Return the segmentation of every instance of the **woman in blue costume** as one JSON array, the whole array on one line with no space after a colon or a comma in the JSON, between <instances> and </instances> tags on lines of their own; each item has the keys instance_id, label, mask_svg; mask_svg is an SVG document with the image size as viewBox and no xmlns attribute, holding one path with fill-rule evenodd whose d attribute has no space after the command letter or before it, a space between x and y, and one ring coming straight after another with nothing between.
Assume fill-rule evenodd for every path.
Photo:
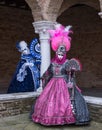
<instances>
[{"instance_id":1,"label":"woman in blue costume","mask_svg":"<svg viewBox=\"0 0 102 130\"><path fill-rule=\"evenodd\" d=\"M40 72L39 68L40 64L40 54L39 45L37 41L37 39L33 39L30 46L30 50L27 46L27 43L24 41L22 41L17 44L17 48L21 54L21 58L17 66L15 73L9 86L8 89L7 93L12 93L25 92L29 92L36 91L37 89L40 85Z\"/></svg>"}]
</instances>

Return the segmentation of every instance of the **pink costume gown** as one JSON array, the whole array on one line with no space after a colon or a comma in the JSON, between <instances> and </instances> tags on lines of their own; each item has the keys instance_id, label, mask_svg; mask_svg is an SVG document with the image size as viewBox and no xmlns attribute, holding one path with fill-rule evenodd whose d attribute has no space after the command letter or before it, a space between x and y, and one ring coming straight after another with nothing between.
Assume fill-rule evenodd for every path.
<instances>
[{"instance_id":1,"label":"pink costume gown","mask_svg":"<svg viewBox=\"0 0 102 130\"><path fill-rule=\"evenodd\" d=\"M59 125L75 123L75 119L74 114L72 111L70 96L68 89L68 85L67 82L68 78L67 71L67 64L68 60L67 60L62 64L58 64L54 62L52 62L48 69L45 73L44 75L47 79L51 74L51 77L49 81L42 92L38 99L36 101L34 108L34 113L32 115L32 120L37 123L39 123L45 125Z\"/></svg>"}]
</instances>

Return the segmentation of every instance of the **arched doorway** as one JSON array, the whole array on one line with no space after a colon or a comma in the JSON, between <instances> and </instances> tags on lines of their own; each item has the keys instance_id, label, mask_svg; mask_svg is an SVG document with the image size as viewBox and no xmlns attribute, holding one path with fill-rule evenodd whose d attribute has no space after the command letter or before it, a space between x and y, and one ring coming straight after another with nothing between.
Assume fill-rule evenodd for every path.
<instances>
[{"instance_id":1,"label":"arched doorway","mask_svg":"<svg viewBox=\"0 0 102 130\"><path fill-rule=\"evenodd\" d=\"M73 32L74 32L72 36L72 45L71 49L68 54L68 58L76 57L77 58L81 61L83 68L82 72L79 74L78 75L78 82L79 86L86 88L101 88L102 84L101 78L102 76L102 69L98 67L102 65L102 63L100 62L102 58L102 50L101 52L102 44L101 45L102 37L102 28L101 19L98 15L98 10L95 9L95 8L82 4L75 4L62 13L58 18L57 21L65 25L72 25L73 27Z\"/></svg>"}]
</instances>

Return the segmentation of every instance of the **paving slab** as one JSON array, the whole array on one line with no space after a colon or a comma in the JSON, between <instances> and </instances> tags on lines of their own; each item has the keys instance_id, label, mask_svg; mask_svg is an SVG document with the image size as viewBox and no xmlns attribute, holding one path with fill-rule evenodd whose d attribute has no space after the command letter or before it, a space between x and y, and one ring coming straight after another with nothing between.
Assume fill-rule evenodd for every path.
<instances>
[{"instance_id":1,"label":"paving slab","mask_svg":"<svg viewBox=\"0 0 102 130\"><path fill-rule=\"evenodd\" d=\"M25 113L27 114L22 114L15 116L8 117L2 118L0 118L0 130L102 130L102 123L94 122L96 121L91 121L90 125L82 126L69 125L55 126L45 126L32 122L29 117L29 113Z\"/></svg>"}]
</instances>

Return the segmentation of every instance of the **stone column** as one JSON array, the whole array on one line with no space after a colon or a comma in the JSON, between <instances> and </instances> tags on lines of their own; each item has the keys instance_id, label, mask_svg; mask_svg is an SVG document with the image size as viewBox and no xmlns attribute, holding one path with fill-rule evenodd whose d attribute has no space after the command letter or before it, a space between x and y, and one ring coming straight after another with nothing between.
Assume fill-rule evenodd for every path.
<instances>
[{"instance_id":1,"label":"stone column","mask_svg":"<svg viewBox=\"0 0 102 130\"><path fill-rule=\"evenodd\" d=\"M98 14L102 19L102 0L99 0L100 4L100 12Z\"/></svg>"},{"instance_id":2,"label":"stone column","mask_svg":"<svg viewBox=\"0 0 102 130\"><path fill-rule=\"evenodd\" d=\"M54 24L55 26L56 22L46 21L40 21L36 22L33 22L33 25L35 29L35 33L38 33L39 35L40 42L41 48L41 77L43 74L47 69L50 64L51 57L50 54L50 43L49 42L50 36L47 30L54 29Z\"/></svg>"},{"instance_id":3,"label":"stone column","mask_svg":"<svg viewBox=\"0 0 102 130\"><path fill-rule=\"evenodd\" d=\"M50 52L50 40L49 42L50 36L47 30L54 29L54 24L55 26L56 22L44 21L37 21L39 22L34 22L32 23L35 29L35 33L38 33L39 35L40 42L41 48L41 69L40 76L42 76L47 69L50 64L51 57ZM36 91L41 92L42 90L42 81L40 81L40 88Z\"/></svg>"},{"instance_id":4,"label":"stone column","mask_svg":"<svg viewBox=\"0 0 102 130\"><path fill-rule=\"evenodd\" d=\"M102 12L99 12L98 14L102 19Z\"/></svg>"}]
</instances>

